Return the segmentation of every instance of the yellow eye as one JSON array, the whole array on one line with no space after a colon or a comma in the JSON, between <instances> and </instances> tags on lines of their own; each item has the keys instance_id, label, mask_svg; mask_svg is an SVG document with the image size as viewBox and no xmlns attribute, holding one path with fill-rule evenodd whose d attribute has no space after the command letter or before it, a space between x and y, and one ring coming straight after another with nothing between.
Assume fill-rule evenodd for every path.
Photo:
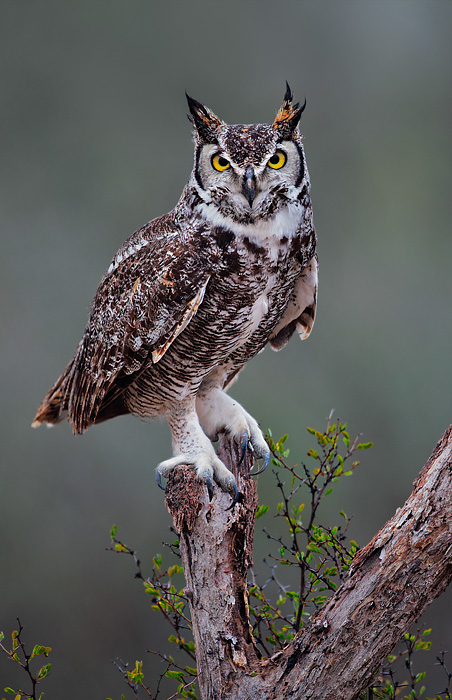
<instances>
[{"instance_id":1,"label":"yellow eye","mask_svg":"<svg viewBox=\"0 0 452 700\"><path fill-rule=\"evenodd\" d=\"M220 172L222 172L230 168L230 162L225 158L219 154L217 154L212 157L212 165L214 169Z\"/></svg>"},{"instance_id":2,"label":"yellow eye","mask_svg":"<svg viewBox=\"0 0 452 700\"><path fill-rule=\"evenodd\" d=\"M285 165L286 161L286 156L284 152L278 149L275 154L268 160L268 166L273 169L280 169Z\"/></svg>"}]
</instances>

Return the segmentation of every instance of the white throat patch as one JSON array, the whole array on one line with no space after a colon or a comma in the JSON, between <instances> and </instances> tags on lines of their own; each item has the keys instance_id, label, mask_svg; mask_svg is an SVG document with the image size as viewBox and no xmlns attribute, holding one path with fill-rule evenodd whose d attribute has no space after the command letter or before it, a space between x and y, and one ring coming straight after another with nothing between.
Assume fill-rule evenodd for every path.
<instances>
[{"instance_id":1,"label":"white throat patch","mask_svg":"<svg viewBox=\"0 0 452 700\"><path fill-rule=\"evenodd\" d=\"M260 219L254 223L242 223L235 221L231 218L222 214L214 203L208 204L204 202L197 207L205 220L213 226L219 226L231 230L237 237L245 237L257 244L271 249L275 246L279 246L280 241L284 238L289 240L298 235L298 230L303 214L303 206L299 203L288 202L287 206L280 210L272 217L268 219Z\"/></svg>"}]
</instances>

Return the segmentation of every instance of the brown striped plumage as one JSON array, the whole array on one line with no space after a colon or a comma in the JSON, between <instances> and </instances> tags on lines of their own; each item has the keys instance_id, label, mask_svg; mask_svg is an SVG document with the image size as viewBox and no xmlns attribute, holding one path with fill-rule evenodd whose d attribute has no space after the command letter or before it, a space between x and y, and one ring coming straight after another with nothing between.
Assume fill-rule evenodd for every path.
<instances>
[{"instance_id":1,"label":"brown striped plumage","mask_svg":"<svg viewBox=\"0 0 452 700\"><path fill-rule=\"evenodd\" d=\"M223 391L248 361L268 343L275 349L283 347L296 329L302 338L309 335L314 320L317 283L316 238L312 220L309 177L297 125L303 108L293 104L289 88L274 124L228 126L201 104L188 97L195 138L195 165L189 182L174 211L150 222L133 234L116 254L95 295L88 325L73 359L41 403L33 425L58 423L67 417L75 433L83 432L89 425L129 412L146 418L165 414L172 430L174 457L159 465L158 474L166 477L178 463L192 463L211 489L212 475L223 488L237 491L233 476L218 459L210 441L225 431L245 445L250 442L257 457L268 459L268 449L256 421Z\"/></svg>"}]
</instances>

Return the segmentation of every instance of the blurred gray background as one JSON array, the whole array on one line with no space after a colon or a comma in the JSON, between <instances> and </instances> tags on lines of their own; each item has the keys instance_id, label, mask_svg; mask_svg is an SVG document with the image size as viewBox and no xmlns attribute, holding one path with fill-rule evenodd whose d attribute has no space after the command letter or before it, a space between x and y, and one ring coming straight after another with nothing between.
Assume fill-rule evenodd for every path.
<instances>
[{"instance_id":1,"label":"blurred gray background","mask_svg":"<svg viewBox=\"0 0 452 700\"><path fill-rule=\"evenodd\" d=\"M170 433L165 423L146 424L130 417L115 419L74 439L68 425L32 431L29 424L42 397L72 356L84 328L94 292L115 251L137 227L174 207L192 167L192 145L184 89L229 122L272 122L288 80L297 99L308 99L301 126L309 165L320 258L320 289L317 321L311 338L302 345L295 337L281 354L267 350L251 362L231 391L274 437L289 432L292 460L301 461L312 444L305 426L323 427L330 410L375 444L354 476L339 483L324 512L326 520L337 521L340 508L354 515L350 533L363 546L410 493L412 482L451 420L451 193L452 131L451 127L452 3L447 1L281 0L277 2L173 2L80 0L76 3L0 0L0 126L1 344L0 627L9 636L18 614L26 626L26 641L52 646L52 674L42 686L47 698L118 698L128 692L110 659L144 659L147 680L152 687L161 666L145 653L171 632L155 619L129 559L106 552L112 523L118 524L120 538L138 551L146 574L154 554L172 537L162 495L154 481L154 465L170 455ZM433 651L452 648L450 591L432 606L422 621L433 627ZM259 479L260 498L266 504L278 499L271 470ZM0 656L0 687L17 682L13 667ZM270 547L257 527L256 569ZM430 694L443 690L441 678L427 686Z\"/></svg>"}]
</instances>

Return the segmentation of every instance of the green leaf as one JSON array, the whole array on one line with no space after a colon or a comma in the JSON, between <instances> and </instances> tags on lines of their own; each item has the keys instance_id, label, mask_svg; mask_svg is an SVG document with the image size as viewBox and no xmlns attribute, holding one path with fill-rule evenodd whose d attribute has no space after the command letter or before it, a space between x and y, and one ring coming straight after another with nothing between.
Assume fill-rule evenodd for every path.
<instances>
[{"instance_id":1,"label":"green leaf","mask_svg":"<svg viewBox=\"0 0 452 700\"><path fill-rule=\"evenodd\" d=\"M318 548L314 543L310 542L307 546L307 549L312 552L319 553L321 553L321 549Z\"/></svg>"},{"instance_id":2,"label":"green leaf","mask_svg":"<svg viewBox=\"0 0 452 700\"><path fill-rule=\"evenodd\" d=\"M127 552L129 551L127 547L119 543L116 543L114 546L114 550L117 552Z\"/></svg>"},{"instance_id":3,"label":"green leaf","mask_svg":"<svg viewBox=\"0 0 452 700\"><path fill-rule=\"evenodd\" d=\"M4 638L4 633L2 632L0 632L0 642L2 642Z\"/></svg>"},{"instance_id":4,"label":"green leaf","mask_svg":"<svg viewBox=\"0 0 452 700\"><path fill-rule=\"evenodd\" d=\"M36 680L41 680L47 676L50 671L51 667L50 663L41 668L38 673Z\"/></svg>"},{"instance_id":5,"label":"green leaf","mask_svg":"<svg viewBox=\"0 0 452 700\"><path fill-rule=\"evenodd\" d=\"M145 593L148 594L152 595L156 597L160 597L160 594L158 590L148 585L147 582L144 582L145 587Z\"/></svg>"},{"instance_id":6,"label":"green leaf","mask_svg":"<svg viewBox=\"0 0 452 700\"><path fill-rule=\"evenodd\" d=\"M161 566L162 562L162 558L161 554L157 553L153 558L153 561L155 568L159 570Z\"/></svg>"},{"instance_id":7,"label":"green leaf","mask_svg":"<svg viewBox=\"0 0 452 700\"><path fill-rule=\"evenodd\" d=\"M112 540L114 539L117 533L118 527L115 525L113 525L111 529L110 534Z\"/></svg>"},{"instance_id":8,"label":"green leaf","mask_svg":"<svg viewBox=\"0 0 452 700\"><path fill-rule=\"evenodd\" d=\"M135 668L132 671L128 672L128 675L129 679L137 683L141 683L144 677L144 675L142 671L142 661L140 661L136 660L135 664Z\"/></svg>"},{"instance_id":9,"label":"green leaf","mask_svg":"<svg viewBox=\"0 0 452 700\"><path fill-rule=\"evenodd\" d=\"M269 506L265 505L260 505L257 510L256 515L256 520L262 516L269 510Z\"/></svg>"},{"instance_id":10,"label":"green leaf","mask_svg":"<svg viewBox=\"0 0 452 700\"><path fill-rule=\"evenodd\" d=\"M357 445L357 449L368 449L372 447L373 446L373 442L369 442L365 443L361 443Z\"/></svg>"},{"instance_id":11,"label":"green leaf","mask_svg":"<svg viewBox=\"0 0 452 700\"><path fill-rule=\"evenodd\" d=\"M48 647L39 645L35 645L32 652L30 659L31 659L41 654L42 654L47 657L51 651L51 647Z\"/></svg>"},{"instance_id":12,"label":"green leaf","mask_svg":"<svg viewBox=\"0 0 452 700\"><path fill-rule=\"evenodd\" d=\"M319 456L317 450L316 450L312 448L308 450L307 455L317 460L319 460Z\"/></svg>"},{"instance_id":13,"label":"green leaf","mask_svg":"<svg viewBox=\"0 0 452 700\"><path fill-rule=\"evenodd\" d=\"M168 669L165 674L166 676L170 678L174 678L180 681L183 681L185 676L184 677L184 672L180 671L173 671L169 669Z\"/></svg>"},{"instance_id":14,"label":"green leaf","mask_svg":"<svg viewBox=\"0 0 452 700\"><path fill-rule=\"evenodd\" d=\"M185 671L190 674L194 676L196 676L198 675L197 668L189 667L190 666L185 666Z\"/></svg>"},{"instance_id":15,"label":"green leaf","mask_svg":"<svg viewBox=\"0 0 452 700\"><path fill-rule=\"evenodd\" d=\"M16 694L16 691L9 687L5 687L3 691L9 694Z\"/></svg>"}]
</instances>

